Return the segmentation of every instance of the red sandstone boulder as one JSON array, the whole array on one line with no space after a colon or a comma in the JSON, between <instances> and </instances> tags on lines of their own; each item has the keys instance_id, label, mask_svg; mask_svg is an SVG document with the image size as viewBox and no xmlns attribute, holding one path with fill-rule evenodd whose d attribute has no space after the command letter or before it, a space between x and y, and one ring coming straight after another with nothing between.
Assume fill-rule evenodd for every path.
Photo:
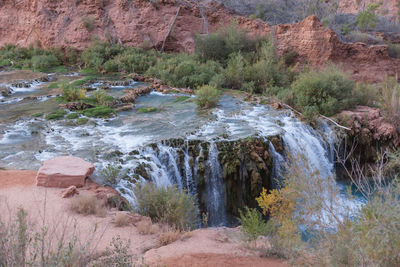
<instances>
[{"instance_id":1,"label":"red sandstone boulder","mask_svg":"<svg viewBox=\"0 0 400 267\"><path fill-rule=\"evenodd\" d=\"M386 121L380 109L364 106L357 106L351 110L343 111L337 115L339 122L350 127L351 128L350 135L360 137L362 140L370 142L376 141L382 144L385 143L389 143L396 147L400 145L400 137L395 126L390 123Z\"/></svg>"},{"instance_id":2,"label":"red sandstone boulder","mask_svg":"<svg viewBox=\"0 0 400 267\"><path fill-rule=\"evenodd\" d=\"M85 183L85 179L93 173L94 169L94 165L79 158L70 156L64 156L45 161L42 167L38 171L36 178L37 182L37 186L52 187L65 188L69 187L73 185L77 187L83 187Z\"/></svg>"},{"instance_id":3,"label":"red sandstone boulder","mask_svg":"<svg viewBox=\"0 0 400 267\"><path fill-rule=\"evenodd\" d=\"M62 198L67 198L71 197L75 195L78 195L79 193L76 186L74 185L71 186L61 191L61 194Z\"/></svg>"}]
</instances>

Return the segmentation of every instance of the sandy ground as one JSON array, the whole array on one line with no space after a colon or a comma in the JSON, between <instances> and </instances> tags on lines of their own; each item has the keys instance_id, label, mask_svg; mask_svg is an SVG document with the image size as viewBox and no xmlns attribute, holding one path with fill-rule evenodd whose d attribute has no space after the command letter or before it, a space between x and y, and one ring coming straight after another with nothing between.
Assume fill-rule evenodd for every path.
<instances>
[{"instance_id":1,"label":"sandy ground","mask_svg":"<svg viewBox=\"0 0 400 267\"><path fill-rule=\"evenodd\" d=\"M0 170L0 218L4 220L9 218L21 207L28 212L29 220L35 229L40 229L45 224L49 229L49 233L55 241L65 232L78 234L82 242L91 242L93 248L98 251L103 251L110 243L113 237L119 236L125 240L129 240L131 252L139 262L143 261L152 265L161 266L248 266L287 266L280 260L257 257L256 252L246 248L240 238L240 233L239 229L223 228L215 228L199 229L187 234L186 238L162 247L157 247L157 235L140 235L135 226L115 227L113 221L116 211L110 210L105 217L87 216L78 215L68 209L69 199L63 199L60 195L62 189L36 187L35 182L35 171L24 171ZM89 194L84 189L80 189L80 194Z\"/></svg>"}]
</instances>

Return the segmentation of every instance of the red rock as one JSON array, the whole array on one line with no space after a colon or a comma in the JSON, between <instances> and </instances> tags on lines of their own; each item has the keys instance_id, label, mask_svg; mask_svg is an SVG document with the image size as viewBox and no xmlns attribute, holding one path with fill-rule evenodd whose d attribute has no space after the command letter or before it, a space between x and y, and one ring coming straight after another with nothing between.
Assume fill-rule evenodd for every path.
<instances>
[{"instance_id":1,"label":"red rock","mask_svg":"<svg viewBox=\"0 0 400 267\"><path fill-rule=\"evenodd\" d=\"M370 143L374 142L385 143L389 143L396 147L400 145L400 135L397 131L396 127L392 124L386 122L384 117L381 113L381 109L364 106L357 106L353 109L348 111L342 111L337 117L341 123L346 125L351 128L350 135L355 136L359 136Z\"/></svg>"},{"instance_id":2,"label":"red rock","mask_svg":"<svg viewBox=\"0 0 400 267\"><path fill-rule=\"evenodd\" d=\"M68 198L73 196L79 194L79 193L76 186L74 185L73 185L69 187L68 188L61 191L61 194L62 198Z\"/></svg>"},{"instance_id":3,"label":"red rock","mask_svg":"<svg viewBox=\"0 0 400 267\"><path fill-rule=\"evenodd\" d=\"M360 11L364 11L370 4L375 4L380 3L377 13L385 16L391 18L393 22L397 23L399 16L400 11L399 8L400 7L397 0L341 0L338 1L339 7L339 12L357 15Z\"/></svg>"},{"instance_id":4,"label":"red rock","mask_svg":"<svg viewBox=\"0 0 400 267\"><path fill-rule=\"evenodd\" d=\"M70 156L64 156L45 161L38 171L36 178L37 182L37 186L52 187L65 188L73 185L77 187L83 187L85 183L85 179L89 176L94 172L94 165L79 158Z\"/></svg>"},{"instance_id":5,"label":"red rock","mask_svg":"<svg viewBox=\"0 0 400 267\"><path fill-rule=\"evenodd\" d=\"M162 46L165 37L169 31L172 20L175 16L178 7L174 0L164 0L155 5L146 0L122 1L98 1L86 0L76 1L62 0L58 1L50 0L43 0L21 1L17 4L12 0L1 0L0 5L0 46L7 44L14 44L24 46L39 42L44 48L71 46L82 50L91 44L92 36L105 40L110 31L109 21L112 21L112 37L122 44L140 46L145 41L150 43L158 49ZM296 51L299 55L297 60L300 65L308 63L315 67L322 67L329 61L341 64L352 76L356 81L375 82L381 81L387 76L395 76L400 73L400 59L389 58L387 45L368 46L362 43L344 43L340 42L335 32L322 25L316 16L311 16L298 23L274 26L270 26L259 19L252 20L246 17L236 16L222 6L212 1L207 4L202 3L210 32L228 24L233 20L237 21L240 28L248 29L253 36L261 36L269 34L274 35L277 52L279 56L288 51ZM173 36L166 41L166 51L186 52L193 53L195 48L194 36L205 32L203 20L195 1L185 1L177 18L173 31ZM369 0L341 0L342 6L341 10L352 10L359 11L353 8L359 2L357 8L364 9ZM82 26L82 16L92 16L96 21L95 29L90 32ZM384 0L382 11L385 7L390 13L396 15L398 10L394 5L397 0ZM376 2L381 0L371 0Z\"/></svg>"}]
</instances>

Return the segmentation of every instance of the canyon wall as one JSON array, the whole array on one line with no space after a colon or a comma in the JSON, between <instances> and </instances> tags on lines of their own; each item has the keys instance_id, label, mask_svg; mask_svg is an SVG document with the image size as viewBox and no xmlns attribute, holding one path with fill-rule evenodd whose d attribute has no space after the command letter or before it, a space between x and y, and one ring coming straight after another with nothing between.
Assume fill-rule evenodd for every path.
<instances>
[{"instance_id":1,"label":"canyon wall","mask_svg":"<svg viewBox=\"0 0 400 267\"><path fill-rule=\"evenodd\" d=\"M222 6L214 3L199 6L190 1L161 0L156 4L143 0L93 0L3 0L0 4L0 45L13 44L24 46L39 42L43 47L66 46L71 46L82 49L88 46L93 39L108 40L127 45L149 45L160 49L180 6L180 10L173 29L166 43L165 51L176 51L193 52L195 47L194 40L195 35L211 32L233 20L238 21L240 27L248 29L253 35L262 35L271 34L275 36L278 55L290 51L295 51L299 54L298 60L301 65L308 64L319 67L330 61L341 64L355 79L361 81L376 82L381 81L386 75L395 76L400 73L400 59L393 59L388 56L387 45L369 46L361 43L347 44L340 42L335 33L321 24L317 17L311 16L296 24L270 26L258 19L254 20L232 14Z\"/></svg>"}]
</instances>

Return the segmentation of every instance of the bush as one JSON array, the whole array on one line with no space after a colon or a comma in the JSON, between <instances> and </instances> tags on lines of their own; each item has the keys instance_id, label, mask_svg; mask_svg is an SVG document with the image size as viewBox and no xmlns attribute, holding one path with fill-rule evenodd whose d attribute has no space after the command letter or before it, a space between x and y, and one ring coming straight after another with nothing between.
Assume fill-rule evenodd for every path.
<instances>
[{"instance_id":1,"label":"bush","mask_svg":"<svg viewBox=\"0 0 400 267\"><path fill-rule=\"evenodd\" d=\"M142 49L133 47L127 47L121 54L116 57L116 61L118 62L120 69L126 72L131 73L139 73L141 74L146 72L149 68L157 63L157 56L154 51L146 51Z\"/></svg>"},{"instance_id":2,"label":"bush","mask_svg":"<svg viewBox=\"0 0 400 267\"><path fill-rule=\"evenodd\" d=\"M141 220L143 221L139 221L136 225L137 231L138 229L139 234L145 235L154 234L155 234L161 231L160 227L156 224L151 224L153 223L149 220Z\"/></svg>"},{"instance_id":3,"label":"bush","mask_svg":"<svg viewBox=\"0 0 400 267\"><path fill-rule=\"evenodd\" d=\"M220 95L220 94L219 90L213 87L208 85L205 85L201 87L196 91L196 102L201 108L205 108L205 109L213 107L217 105Z\"/></svg>"},{"instance_id":4,"label":"bush","mask_svg":"<svg viewBox=\"0 0 400 267\"><path fill-rule=\"evenodd\" d=\"M355 85L353 81L343 72L336 67L332 65L321 71L312 71L300 74L298 78L292 86L295 105L302 110L305 116L309 116L311 117L317 114L322 114L327 116L331 116L344 109L351 107L355 102L353 92Z\"/></svg>"},{"instance_id":5,"label":"bush","mask_svg":"<svg viewBox=\"0 0 400 267\"><path fill-rule=\"evenodd\" d=\"M96 21L94 17L90 16L83 16L81 20L83 28L84 27L88 32L92 32L95 29L96 25Z\"/></svg>"},{"instance_id":6,"label":"bush","mask_svg":"<svg viewBox=\"0 0 400 267\"><path fill-rule=\"evenodd\" d=\"M32 66L34 70L45 70L50 68L56 66L60 65L60 63L56 56L52 55L38 55L32 57Z\"/></svg>"},{"instance_id":7,"label":"bush","mask_svg":"<svg viewBox=\"0 0 400 267\"><path fill-rule=\"evenodd\" d=\"M86 68L96 68L100 73L104 68L104 63L112 59L123 51L123 48L119 45L110 45L109 43L103 42L95 41L92 45L83 51L81 58L84 63Z\"/></svg>"},{"instance_id":8,"label":"bush","mask_svg":"<svg viewBox=\"0 0 400 267\"><path fill-rule=\"evenodd\" d=\"M267 225L265 221L263 220L262 215L260 212L255 209L251 209L247 207L246 206L245 211L240 210L239 212L240 216L239 221L241 225L241 230L246 236L248 238L251 240L256 240L258 236L266 235L267 233Z\"/></svg>"},{"instance_id":9,"label":"bush","mask_svg":"<svg viewBox=\"0 0 400 267\"><path fill-rule=\"evenodd\" d=\"M74 198L70 201L69 206L70 210L71 210L79 214L86 215L96 215L102 217L106 216L106 209L104 201L97 199L97 197L92 195L82 195Z\"/></svg>"},{"instance_id":10,"label":"bush","mask_svg":"<svg viewBox=\"0 0 400 267\"><path fill-rule=\"evenodd\" d=\"M198 224L198 210L195 204L195 198L183 192L174 186L162 187L156 187L156 185L152 183L148 183L141 185L137 185L135 188L135 195L137 199L137 210L139 214L149 216L153 221L166 223L180 230L187 229L192 229Z\"/></svg>"},{"instance_id":11,"label":"bush","mask_svg":"<svg viewBox=\"0 0 400 267\"><path fill-rule=\"evenodd\" d=\"M67 101L75 101L82 100L86 99L86 90L84 89L79 89L75 88L72 84L68 84L67 82L63 82L61 86L61 88L62 98Z\"/></svg>"},{"instance_id":12,"label":"bush","mask_svg":"<svg viewBox=\"0 0 400 267\"><path fill-rule=\"evenodd\" d=\"M118 212L115 217L114 219L114 223L116 227L121 227L128 226L130 223L131 218L130 217L126 212Z\"/></svg>"},{"instance_id":13,"label":"bush","mask_svg":"<svg viewBox=\"0 0 400 267\"><path fill-rule=\"evenodd\" d=\"M156 65L150 68L147 74L160 79L168 83L168 85L176 87L186 87L195 88L209 83L215 75L221 72L221 66L217 62L211 61L204 63L200 63L192 56L184 54L180 54L176 55L170 55L158 61Z\"/></svg>"},{"instance_id":14,"label":"bush","mask_svg":"<svg viewBox=\"0 0 400 267\"><path fill-rule=\"evenodd\" d=\"M231 54L240 52L245 53L250 52L254 52L257 48L262 42L264 38L251 38L245 30L239 28L237 22L233 21L230 25L219 29L217 32L206 35L197 35L195 38L195 52L200 58L204 62L211 60L215 60L220 62L224 64L227 60Z\"/></svg>"},{"instance_id":15,"label":"bush","mask_svg":"<svg viewBox=\"0 0 400 267\"><path fill-rule=\"evenodd\" d=\"M180 231L171 229L167 231L160 234L157 241L159 247L165 246L172 243L176 241L180 238L181 234Z\"/></svg>"},{"instance_id":16,"label":"bush","mask_svg":"<svg viewBox=\"0 0 400 267\"><path fill-rule=\"evenodd\" d=\"M48 120L59 120L64 118L64 116L68 113L64 110L58 110L56 111L49 113L51 114L46 115L45 119Z\"/></svg>"},{"instance_id":17,"label":"bush","mask_svg":"<svg viewBox=\"0 0 400 267\"><path fill-rule=\"evenodd\" d=\"M107 95L106 91L103 89L98 89L92 93L92 96L97 104L106 106L107 105L111 102L112 102L113 98Z\"/></svg>"},{"instance_id":18,"label":"bush","mask_svg":"<svg viewBox=\"0 0 400 267\"><path fill-rule=\"evenodd\" d=\"M241 89L245 81L246 67L246 62L240 52L236 54L232 54L227 64L227 66L225 70L224 71L224 75L225 85L229 88Z\"/></svg>"},{"instance_id":19,"label":"bush","mask_svg":"<svg viewBox=\"0 0 400 267\"><path fill-rule=\"evenodd\" d=\"M124 171L122 171L122 167L120 166L108 165L108 166L100 171L100 175L105 179L106 184L113 186L115 186L120 180L126 176L126 172Z\"/></svg>"},{"instance_id":20,"label":"bush","mask_svg":"<svg viewBox=\"0 0 400 267\"><path fill-rule=\"evenodd\" d=\"M386 116L389 121L394 124L398 131L400 132L400 84L396 82L395 78L387 78L381 85L381 91L382 93L380 103L381 101L381 107L385 110Z\"/></svg>"},{"instance_id":21,"label":"bush","mask_svg":"<svg viewBox=\"0 0 400 267\"><path fill-rule=\"evenodd\" d=\"M76 120L76 124L79 125L83 125L87 123L88 121L88 119L86 118L79 118Z\"/></svg>"},{"instance_id":22,"label":"bush","mask_svg":"<svg viewBox=\"0 0 400 267\"><path fill-rule=\"evenodd\" d=\"M88 117L94 117L107 118L112 116L115 112L112 108L105 106L96 106L98 107L86 109L82 111L83 115L87 116Z\"/></svg>"},{"instance_id":23,"label":"bush","mask_svg":"<svg viewBox=\"0 0 400 267\"><path fill-rule=\"evenodd\" d=\"M118 72L119 68L118 62L114 59L111 59L107 61L104 64L104 69L105 71L110 73L117 72Z\"/></svg>"},{"instance_id":24,"label":"bush","mask_svg":"<svg viewBox=\"0 0 400 267\"><path fill-rule=\"evenodd\" d=\"M359 12L356 19L358 27L362 30L372 30L375 28L378 21L378 17L375 13L378 8L381 4L369 4L367 9L363 11Z\"/></svg>"}]
</instances>

